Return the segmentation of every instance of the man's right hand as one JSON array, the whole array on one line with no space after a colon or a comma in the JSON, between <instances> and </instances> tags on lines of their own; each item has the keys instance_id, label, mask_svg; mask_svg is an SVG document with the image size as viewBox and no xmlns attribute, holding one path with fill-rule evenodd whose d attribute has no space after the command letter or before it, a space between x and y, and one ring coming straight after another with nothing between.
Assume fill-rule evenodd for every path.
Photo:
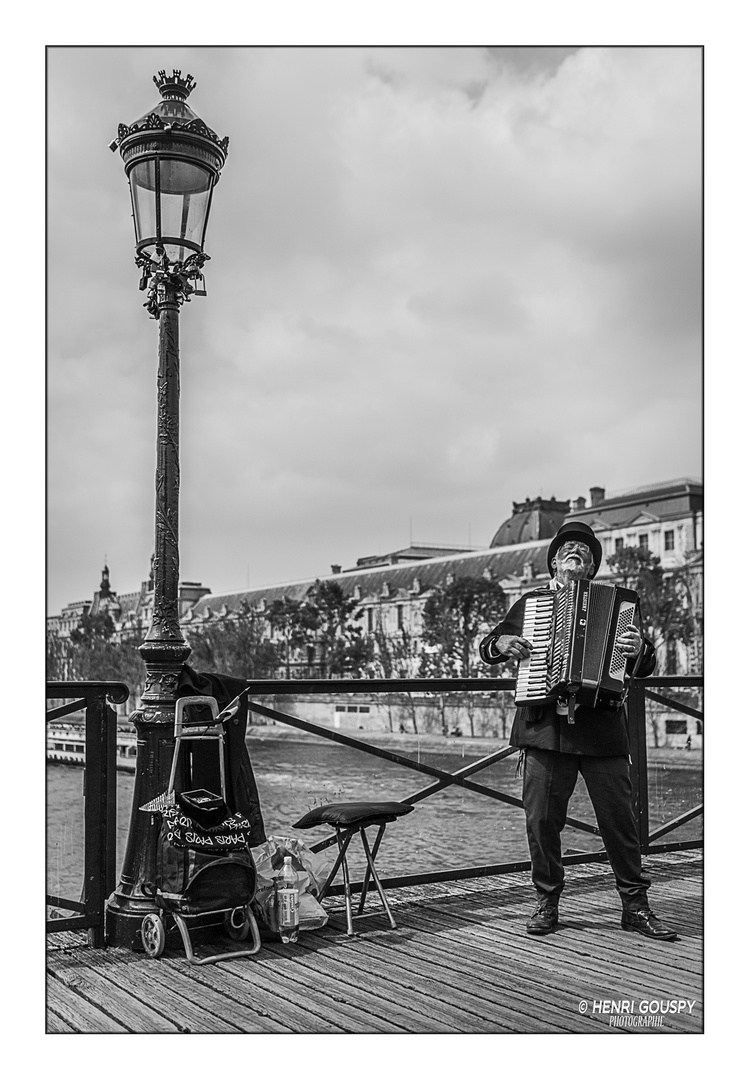
<instances>
[{"instance_id":1,"label":"man's right hand","mask_svg":"<svg viewBox=\"0 0 750 1080\"><path fill-rule=\"evenodd\" d=\"M519 660L528 658L533 650L533 644L522 637L514 635L501 635L496 638L493 643L495 651L512 659Z\"/></svg>"}]
</instances>

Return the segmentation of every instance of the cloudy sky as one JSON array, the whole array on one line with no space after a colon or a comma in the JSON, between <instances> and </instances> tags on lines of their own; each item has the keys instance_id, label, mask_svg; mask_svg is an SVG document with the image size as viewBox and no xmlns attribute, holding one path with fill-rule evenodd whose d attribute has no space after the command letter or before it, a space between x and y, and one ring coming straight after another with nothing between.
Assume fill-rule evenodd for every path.
<instances>
[{"instance_id":1,"label":"cloudy sky","mask_svg":"<svg viewBox=\"0 0 750 1080\"><path fill-rule=\"evenodd\" d=\"M181 317L181 579L201 581L215 592L326 574L332 566L420 541L486 546L515 501L534 496L576 498L597 484L611 491L702 473L701 334L701 51L696 48L215 48L50 48L47 72L47 604L49 612L93 594L106 556L115 590L132 591L147 575L153 547L157 326L146 314L135 265L128 189L120 157L107 149L120 122L131 123L160 99L151 77L161 68L195 75L191 106L230 146L208 227L207 295L184 306Z\"/></svg>"}]
</instances>

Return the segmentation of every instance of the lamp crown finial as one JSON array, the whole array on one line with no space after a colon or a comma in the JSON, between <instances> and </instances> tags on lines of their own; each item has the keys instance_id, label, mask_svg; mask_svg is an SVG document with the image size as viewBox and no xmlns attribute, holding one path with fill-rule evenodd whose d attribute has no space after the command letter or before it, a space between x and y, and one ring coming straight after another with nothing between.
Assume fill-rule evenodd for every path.
<instances>
[{"instance_id":1,"label":"lamp crown finial","mask_svg":"<svg viewBox=\"0 0 750 1080\"><path fill-rule=\"evenodd\" d=\"M167 76L165 69L160 71L152 78L164 99L178 99L183 100L187 98L197 84L190 73L184 79L180 69L174 69L171 76Z\"/></svg>"}]
</instances>

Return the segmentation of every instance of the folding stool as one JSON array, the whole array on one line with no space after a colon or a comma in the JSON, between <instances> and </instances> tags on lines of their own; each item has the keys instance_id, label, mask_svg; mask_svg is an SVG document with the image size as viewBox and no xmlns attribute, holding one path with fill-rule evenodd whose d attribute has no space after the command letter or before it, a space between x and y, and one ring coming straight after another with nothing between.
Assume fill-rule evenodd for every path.
<instances>
[{"instance_id":1,"label":"folding stool","mask_svg":"<svg viewBox=\"0 0 750 1080\"><path fill-rule=\"evenodd\" d=\"M327 824L335 828L339 854L318 898L322 902L341 866L342 870L348 935L354 935L353 919L362 916L371 878L375 885L392 929L398 928L375 867L375 859L388 824L409 813L414 809L412 805L396 802L361 801L357 802L329 804L315 808L303 816L292 828L305 829ZM347 850L352 839L357 833L360 837L367 864L356 916L353 914L350 876L347 858ZM371 849L365 830L371 826L378 826L378 833Z\"/></svg>"}]
</instances>

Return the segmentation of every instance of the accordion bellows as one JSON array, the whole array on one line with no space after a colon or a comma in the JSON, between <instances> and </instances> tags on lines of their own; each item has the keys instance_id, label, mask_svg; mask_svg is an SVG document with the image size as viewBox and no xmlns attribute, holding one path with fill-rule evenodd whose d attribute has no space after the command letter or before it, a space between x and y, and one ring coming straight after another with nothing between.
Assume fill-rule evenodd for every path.
<instances>
[{"instance_id":1,"label":"accordion bellows","mask_svg":"<svg viewBox=\"0 0 750 1080\"><path fill-rule=\"evenodd\" d=\"M627 686L627 659L615 642L630 623L639 624L638 593L622 587L590 581L575 581L554 592L529 596L526 601L522 634L533 646L531 657L519 662L515 698L516 705L534 705L556 698L574 698L576 705L617 707L624 699Z\"/></svg>"}]
</instances>

